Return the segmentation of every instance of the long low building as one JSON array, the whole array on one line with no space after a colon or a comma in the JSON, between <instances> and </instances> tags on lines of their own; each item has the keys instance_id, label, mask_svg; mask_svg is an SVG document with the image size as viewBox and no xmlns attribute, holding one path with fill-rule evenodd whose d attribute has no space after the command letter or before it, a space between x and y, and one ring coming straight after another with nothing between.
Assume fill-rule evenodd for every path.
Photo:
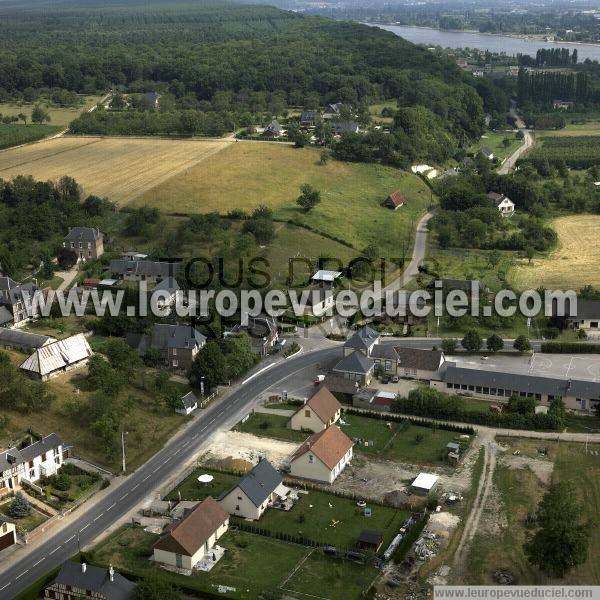
<instances>
[{"instance_id":1,"label":"long low building","mask_svg":"<svg viewBox=\"0 0 600 600\"><path fill-rule=\"evenodd\" d=\"M567 409L588 414L593 413L600 403L600 382L581 380L568 380L524 374L503 372L499 371L448 366L442 376L442 381L431 381L430 386L446 393L456 393L475 396L497 400L506 400L512 396L523 396L536 399L542 405L549 405L554 399L559 398L563 400Z\"/></svg>"},{"instance_id":2,"label":"long low building","mask_svg":"<svg viewBox=\"0 0 600 600\"><path fill-rule=\"evenodd\" d=\"M56 341L56 339L48 336L26 332L16 329L9 329L0 327L0 348L12 350L17 350L25 352L43 347Z\"/></svg>"}]
</instances>

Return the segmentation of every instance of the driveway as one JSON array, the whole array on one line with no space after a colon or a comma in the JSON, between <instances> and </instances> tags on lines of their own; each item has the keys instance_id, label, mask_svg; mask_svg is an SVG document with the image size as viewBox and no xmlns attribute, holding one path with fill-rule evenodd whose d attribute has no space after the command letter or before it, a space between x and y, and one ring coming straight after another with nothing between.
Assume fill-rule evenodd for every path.
<instances>
[{"instance_id":1,"label":"driveway","mask_svg":"<svg viewBox=\"0 0 600 600\"><path fill-rule=\"evenodd\" d=\"M525 124L522 119L518 114L515 107L513 106L510 111L510 115L514 118L518 129L524 134L523 142L512 155L507 158L498 170L498 174L504 175L509 173L511 169L513 169L518 159L533 146L534 140L532 133L527 129Z\"/></svg>"}]
</instances>

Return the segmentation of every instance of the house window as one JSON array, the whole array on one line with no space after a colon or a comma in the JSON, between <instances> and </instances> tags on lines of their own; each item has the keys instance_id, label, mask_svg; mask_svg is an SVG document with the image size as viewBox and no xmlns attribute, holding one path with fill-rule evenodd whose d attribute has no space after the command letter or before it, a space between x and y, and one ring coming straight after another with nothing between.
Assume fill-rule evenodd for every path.
<instances>
[{"instance_id":1,"label":"house window","mask_svg":"<svg viewBox=\"0 0 600 600\"><path fill-rule=\"evenodd\" d=\"M591 328L598 328L598 322L591 322L590 325Z\"/></svg>"},{"instance_id":2,"label":"house window","mask_svg":"<svg viewBox=\"0 0 600 600\"><path fill-rule=\"evenodd\" d=\"M172 366L174 367L178 367L178 362L177 360L173 360L172 362Z\"/></svg>"},{"instance_id":3,"label":"house window","mask_svg":"<svg viewBox=\"0 0 600 600\"><path fill-rule=\"evenodd\" d=\"M304 416L308 418L311 416L310 410L305 410L305 414Z\"/></svg>"},{"instance_id":4,"label":"house window","mask_svg":"<svg viewBox=\"0 0 600 600\"><path fill-rule=\"evenodd\" d=\"M308 456L308 460L310 464L313 464L314 462L314 455L310 454Z\"/></svg>"},{"instance_id":5,"label":"house window","mask_svg":"<svg viewBox=\"0 0 600 600\"><path fill-rule=\"evenodd\" d=\"M240 506L238 505L236 505L235 510L237 512L241 511L240 510Z\"/></svg>"},{"instance_id":6,"label":"house window","mask_svg":"<svg viewBox=\"0 0 600 600\"><path fill-rule=\"evenodd\" d=\"M42 462L45 462L46 460L46 453L43 453L41 458Z\"/></svg>"},{"instance_id":7,"label":"house window","mask_svg":"<svg viewBox=\"0 0 600 600\"><path fill-rule=\"evenodd\" d=\"M30 480L35 478L35 469L30 469L29 474L29 478Z\"/></svg>"},{"instance_id":8,"label":"house window","mask_svg":"<svg viewBox=\"0 0 600 600\"><path fill-rule=\"evenodd\" d=\"M71 249L74 249L75 247L75 246L74 242L71 242L70 245Z\"/></svg>"}]
</instances>

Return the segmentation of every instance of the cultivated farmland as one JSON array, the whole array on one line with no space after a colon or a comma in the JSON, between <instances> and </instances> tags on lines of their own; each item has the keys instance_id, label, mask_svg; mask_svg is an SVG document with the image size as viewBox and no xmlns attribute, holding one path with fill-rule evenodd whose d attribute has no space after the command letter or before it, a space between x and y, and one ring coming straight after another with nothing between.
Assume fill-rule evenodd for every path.
<instances>
[{"instance_id":1,"label":"cultivated farmland","mask_svg":"<svg viewBox=\"0 0 600 600\"><path fill-rule=\"evenodd\" d=\"M564 163L573 168L584 169L600 164L600 135L574 135L572 136L545 136L541 138L532 151L530 151L522 161L537 164L546 161L552 165Z\"/></svg>"},{"instance_id":2,"label":"cultivated farmland","mask_svg":"<svg viewBox=\"0 0 600 600\"><path fill-rule=\"evenodd\" d=\"M557 218L553 222L553 226L559 237L559 247L545 258L534 259L530 266L527 260L523 260L511 271L510 276L511 283L518 289L537 289L540 285L550 289L570 288L577 289L587 284L596 286L600 284L600 274L597 267L600 261L600 249L597 243L600 224L600 216L592 215L578 215Z\"/></svg>"},{"instance_id":3,"label":"cultivated farmland","mask_svg":"<svg viewBox=\"0 0 600 600\"><path fill-rule=\"evenodd\" d=\"M80 137L65 137L0 152L0 179L10 179L18 175L30 175L39 180L54 180L66 175L73 177L82 185L86 193L104 196L123 204L184 171L209 156L223 149L230 142L222 141L213 141Z\"/></svg>"}]
</instances>

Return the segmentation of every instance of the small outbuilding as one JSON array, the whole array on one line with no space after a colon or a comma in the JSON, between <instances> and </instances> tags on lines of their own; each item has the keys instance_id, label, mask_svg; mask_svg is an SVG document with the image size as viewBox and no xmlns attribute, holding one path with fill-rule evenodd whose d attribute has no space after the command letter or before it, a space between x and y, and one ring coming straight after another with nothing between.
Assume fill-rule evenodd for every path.
<instances>
[{"instance_id":1,"label":"small outbuilding","mask_svg":"<svg viewBox=\"0 0 600 600\"><path fill-rule=\"evenodd\" d=\"M378 552L381 547L384 538L382 533L374 530L364 529L360 534L357 540L357 547L361 549L365 549L370 550L374 552Z\"/></svg>"},{"instance_id":2,"label":"small outbuilding","mask_svg":"<svg viewBox=\"0 0 600 600\"><path fill-rule=\"evenodd\" d=\"M389 195L385 201L385 206L392 209L392 210L396 210L404 205L406 201L405 197L398 191L394 191Z\"/></svg>"},{"instance_id":3,"label":"small outbuilding","mask_svg":"<svg viewBox=\"0 0 600 600\"><path fill-rule=\"evenodd\" d=\"M180 406L174 410L177 414L188 415L198 408L198 401L196 397L192 391L190 391L182 397L180 401Z\"/></svg>"},{"instance_id":4,"label":"small outbuilding","mask_svg":"<svg viewBox=\"0 0 600 600\"><path fill-rule=\"evenodd\" d=\"M16 528L14 523L0 515L0 551L1 551L17 543L16 532Z\"/></svg>"},{"instance_id":5,"label":"small outbuilding","mask_svg":"<svg viewBox=\"0 0 600 600\"><path fill-rule=\"evenodd\" d=\"M412 483L411 488L412 493L417 495L426 496L432 492L436 487L440 478L437 475L421 472Z\"/></svg>"}]
</instances>

